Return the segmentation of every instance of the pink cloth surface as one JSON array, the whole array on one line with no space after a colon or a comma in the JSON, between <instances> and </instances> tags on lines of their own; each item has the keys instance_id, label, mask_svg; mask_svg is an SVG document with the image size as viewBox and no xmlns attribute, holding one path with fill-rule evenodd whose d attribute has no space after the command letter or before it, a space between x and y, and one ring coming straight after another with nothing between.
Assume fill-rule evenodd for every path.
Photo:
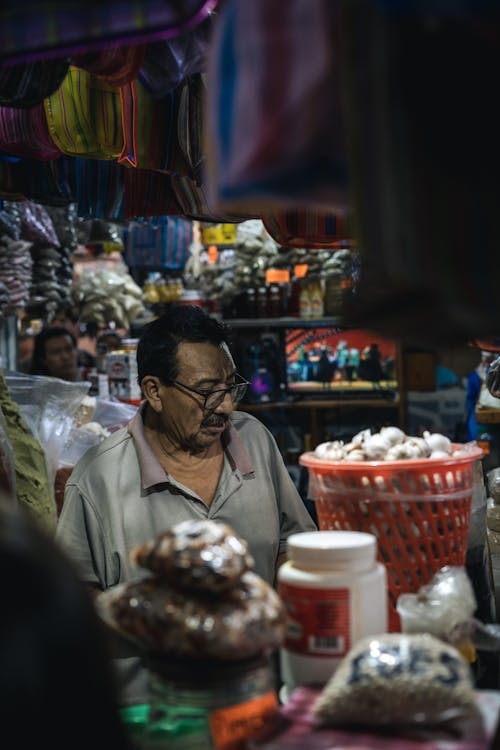
<instances>
[{"instance_id":1,"label":"pink cloth surface","mask_svg":"<svg viewBox=\"0 0 500 750\"><path fill-rule=\"evenodd\" d=\"M320 691L311 688L301 687L294 691L285 705L281 707L275 725L271 726L261 735L250 744L251 750L491 750L491 742L498 724L500 711L500 691L476 691L478 710L478 719L455 725L460 729L460 736L441 730L434 730L424 734L421 729L418 735L414 734L405 736L393 735L383 731L375 734L370 730L351 731L318 725L309 711Z\"/></svg>"}]
</instances>

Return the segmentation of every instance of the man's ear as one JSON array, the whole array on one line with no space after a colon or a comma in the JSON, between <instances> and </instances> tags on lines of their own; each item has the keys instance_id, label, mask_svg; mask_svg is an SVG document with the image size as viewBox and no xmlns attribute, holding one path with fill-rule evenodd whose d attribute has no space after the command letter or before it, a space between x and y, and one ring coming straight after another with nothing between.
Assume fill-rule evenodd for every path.
<instances>
[{"instance_id":1,"label":"man's ear","mask_svg":"<svg viewBox=\"0 0 500 750\"><path fill-rule=\"evenodd\" d=\"M160 413L162 409L162 404L160 396L161 381L157 376L147 375L141 380L141 389L144 397L148 403L156 412Z\"/></svg>"}]
</instances>

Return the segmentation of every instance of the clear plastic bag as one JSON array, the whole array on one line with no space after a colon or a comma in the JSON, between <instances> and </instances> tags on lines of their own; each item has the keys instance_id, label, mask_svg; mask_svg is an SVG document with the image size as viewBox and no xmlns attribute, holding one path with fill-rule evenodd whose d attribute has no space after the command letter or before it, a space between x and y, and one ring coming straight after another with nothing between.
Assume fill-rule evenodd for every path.
<instances>
[{"instance_id":1,"label":"clear plastic bag","mask_svg":"<svg viewBox=\"0 0 500 750\"><path fill-rule=\"evenodd\" d=\"M89 391L90 382L70 382L43 376L27 375L15 372L5 372L4 376L12 399L19 405L19 411L34 436L44 448L50 485L53 486L61 454L74 423L74 416L80 404Z\"/></svg>"},{"instance_id":2,"label":"clear plastic bag","mask_svg":"<svg viewBox=\"0 0 500 750\"><path fill-rule=\"evenodd\" d=\"M314 716L323 723L389 726L430 726L478 714L469 666L456 649L429 634L414 634L388 633L362 639L351 649L325 687L312 708Z\"/></svg>"}]
</instances>

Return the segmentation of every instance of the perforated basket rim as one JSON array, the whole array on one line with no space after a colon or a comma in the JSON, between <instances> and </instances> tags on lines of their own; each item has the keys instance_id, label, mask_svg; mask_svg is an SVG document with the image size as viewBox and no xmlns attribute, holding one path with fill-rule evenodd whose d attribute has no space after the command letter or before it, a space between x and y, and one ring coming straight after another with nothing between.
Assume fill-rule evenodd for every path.
<instances>
[{"instance_id":1,"label":"perforated basket rim","mask_svg":"<svg viewBox=\"0 0 500 750\"><path fill-rule=\"evenodd\" d=\"M448 503L454 501L466 500L467 501L472 499L472 488L443 490L425 494L410 491L404 492L400 491L394 492L389 492L382 490L378 490L372 487L348 487L341 487L339 488L329 488L329 492L334 493L336 502L339 502L339 498L351 502L365 503L376 502L386 502L400 505L404 504L408 505L433 502L442 503ZM324 497L310 497L311 502L320 504L325 502Z\"/></svg>"},{"instance_id":2,"label":"perforated basket rim","mask_svg":"<svg viewBox=\"0 0 500 750\"><path fill-rule=\"evenodd\" d=\"M434 470L470 464L484 456L484 451L477 445L472 445L464 455L451 455L446 458L431 458L385 461L329 461L317 458L312 450L299 455L299 463L311 470L317 470L321 473L330 473L333 469L337 472L355 473L360 472L386 471L392 469L399 470L406 469L410 471L423 469ZM452 444L452 450L461 450L466 444Z\"/></svg>"}]
</instances>

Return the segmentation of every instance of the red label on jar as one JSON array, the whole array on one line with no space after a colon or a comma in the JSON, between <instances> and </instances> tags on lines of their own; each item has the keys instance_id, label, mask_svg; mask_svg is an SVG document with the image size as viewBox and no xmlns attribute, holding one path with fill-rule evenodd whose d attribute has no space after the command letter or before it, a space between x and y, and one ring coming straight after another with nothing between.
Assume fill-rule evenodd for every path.
<instances>
[{"instance_id":1,"label":"red label on jar","mask_svg":"<svg viewBox=\"0 0 500 750\"><path fill-rule=\"evenodd\" d=\"M285 605L287 613L287 627L284 648L297 654L316 656L343 657L351 647L350 589L337 589L303 588L280 582L278 586L278 592Z\"/></svg>"}]
</instances>

